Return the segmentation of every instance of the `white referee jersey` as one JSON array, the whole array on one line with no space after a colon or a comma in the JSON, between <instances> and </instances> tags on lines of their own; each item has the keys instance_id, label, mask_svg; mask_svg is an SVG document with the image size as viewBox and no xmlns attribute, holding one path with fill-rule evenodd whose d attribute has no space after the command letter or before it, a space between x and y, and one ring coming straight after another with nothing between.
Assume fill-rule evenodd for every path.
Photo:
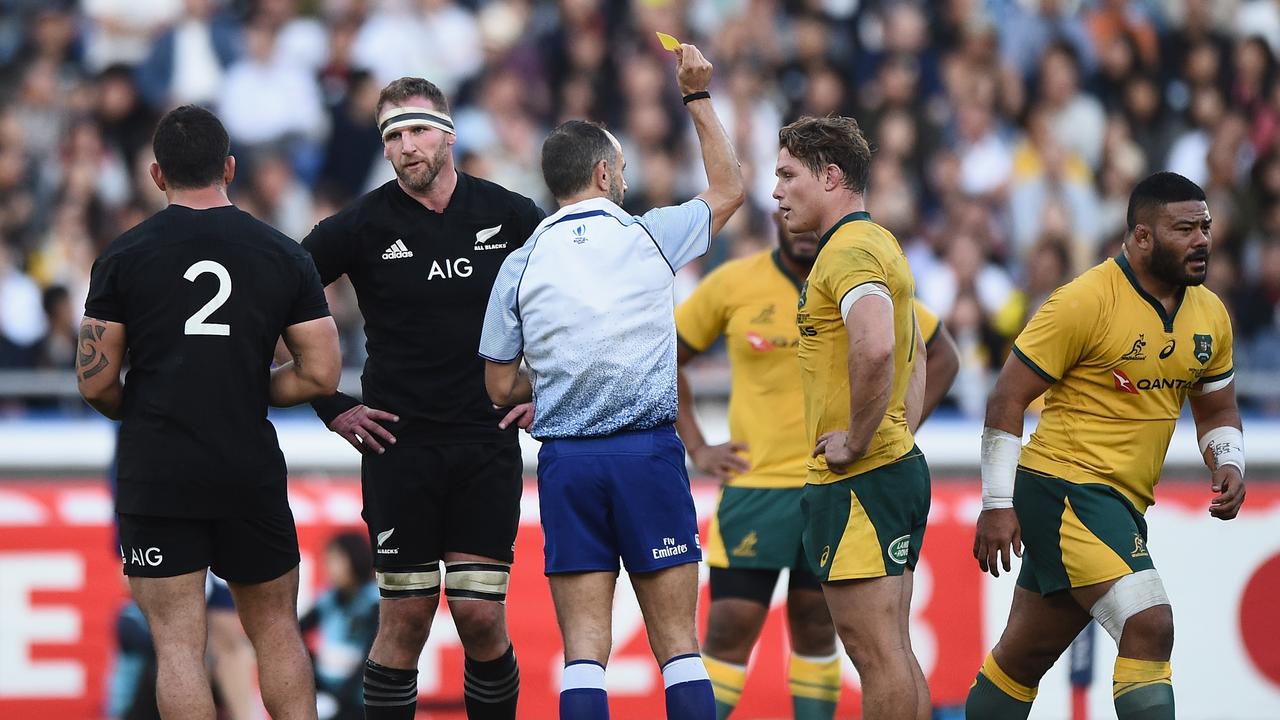
<instances>
[{"instance_id":1,"label":"white referee jersey","mask_svg":"<svg viewBox=\"0 0 1280 720\"><path fill-rule=\"evenodd\" d=\"M711 209L699 198L680 205L655 209L640 217L629 215L607 198L595 198L562 208L542 222L524 246L507 257L492 288L479 349L480 356L496 362L513 362L523 353L530 369L535 399L535 418L530 431L535 438L598 437L622 431L647 429L675 422L678 407L673 287L674 272L709 249Z\"/></svg>"}]
</instances>

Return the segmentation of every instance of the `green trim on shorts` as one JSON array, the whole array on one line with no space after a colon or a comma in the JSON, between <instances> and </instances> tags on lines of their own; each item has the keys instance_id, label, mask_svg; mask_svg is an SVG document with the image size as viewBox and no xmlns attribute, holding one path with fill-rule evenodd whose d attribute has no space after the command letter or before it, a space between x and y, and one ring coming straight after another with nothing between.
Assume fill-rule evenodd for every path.
<instances>
[{"instance_id":1,"label":"green trim on shorts","mask_svg":"<svg viewBox=\"0 0 1280 720\"><path fill-rule=\"evenodd\" d=\"M1025 551L1017 582L1023 588L1046 595L1075 587L1084 587L1154 568L1147 544L1148 532L1145 517L1117 490L1102 483L1074 483L1019 466L1015 480L1014 503ZM1068 501L1078 524L1066 512Z\"/></svg>"},{"instance_id":2,"label":"green trim on shorts","mask_svg":"<svg viewBox=\"0 0 1280 720\"><path fill-rule=\"evenodd\" d=\"M931 499L929 470L923 454L916 447L897 461L829 484L808 484L803 489L802 507L805 515L804 548L813 572L822 582L899 575L908 569L914 570L921 551Z\"/></svg>"}]
</instances>

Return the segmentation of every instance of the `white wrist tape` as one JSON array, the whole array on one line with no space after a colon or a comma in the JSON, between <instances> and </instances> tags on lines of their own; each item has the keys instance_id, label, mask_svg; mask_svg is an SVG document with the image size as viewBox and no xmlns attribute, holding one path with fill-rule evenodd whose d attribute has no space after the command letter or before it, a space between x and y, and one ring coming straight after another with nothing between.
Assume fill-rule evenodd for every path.
<instances>
[{"instance_id":1,"label":"white wrist tape","mask_svg":"<svg viewBox=\"0 0 1280 720\"><path fill-rule=\"evenodd\" d=\"M980 474L982 483L982 509L1013 508L1013 496L1016 471L1022 446L1021 439L1005 431L985 426L982 437Z\"/></svg>"},{"instance_id":2,"label":"white wrist tape","mask_svg":"<svg viewBox=\"0 0 1280 720\"><path fill-rule=\"evenodd\" d=\"M1210 469L1215 470L1225 465L1233 465L1237 467L1243 477L1245 470L1245 461L1243 451L1243 436L1241 430L1230 426L1221 426L1208 431L1199 440L1199 446L1202 456L1206 450L1210 450L1214 458L1215 466Z\"/></svg>"}]
</instances>

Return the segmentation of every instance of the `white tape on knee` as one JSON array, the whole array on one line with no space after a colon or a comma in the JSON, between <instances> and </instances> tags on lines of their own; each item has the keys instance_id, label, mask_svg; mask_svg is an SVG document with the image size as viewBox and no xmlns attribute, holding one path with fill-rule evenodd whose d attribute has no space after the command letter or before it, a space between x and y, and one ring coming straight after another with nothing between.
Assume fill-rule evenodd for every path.
<instances>
[{"instance_id":1,"label":"white tape on knee","mask_svg":"<svg viewBox=\"0 0 1280 720\"><path fill-rule=\"evenodd\" d=\"M1125 624L1129 618L1149 608L1170 603L1157 570L1148 569L1121 578L1090 608L1090 613L1118 644Z\"/></svg>"}]
</instances>

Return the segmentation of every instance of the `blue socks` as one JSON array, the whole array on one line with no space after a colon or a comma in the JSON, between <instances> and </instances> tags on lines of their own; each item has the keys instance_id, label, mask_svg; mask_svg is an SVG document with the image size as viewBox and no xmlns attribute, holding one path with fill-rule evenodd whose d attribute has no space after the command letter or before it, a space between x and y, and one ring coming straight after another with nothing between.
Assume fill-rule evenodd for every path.
<instances>
[{"instance_id":1,"label":"blue socks","mask_svg":"<svg viewBox=\"0 0 1280 720\"><path fill-rule=\"evenodd\" d=\"M664 664L662 668L665 689L667 716L668 720L716 720L716 708L713 688L708 674L701 657L697 652L673 657Z\"/></svg>"},{"instance_id":2,"label":"blue socks","mask_svg":"<svg viewBox=\"0 0 1280 720\"><path fill-rule=\"evenodd\" d=\"M592 660L575 660L567 663L563 671L560 698L559 716L563 720L609 720L609 711L605 683L605 670L602 665Z\"/></svg>"}]
</instances>

